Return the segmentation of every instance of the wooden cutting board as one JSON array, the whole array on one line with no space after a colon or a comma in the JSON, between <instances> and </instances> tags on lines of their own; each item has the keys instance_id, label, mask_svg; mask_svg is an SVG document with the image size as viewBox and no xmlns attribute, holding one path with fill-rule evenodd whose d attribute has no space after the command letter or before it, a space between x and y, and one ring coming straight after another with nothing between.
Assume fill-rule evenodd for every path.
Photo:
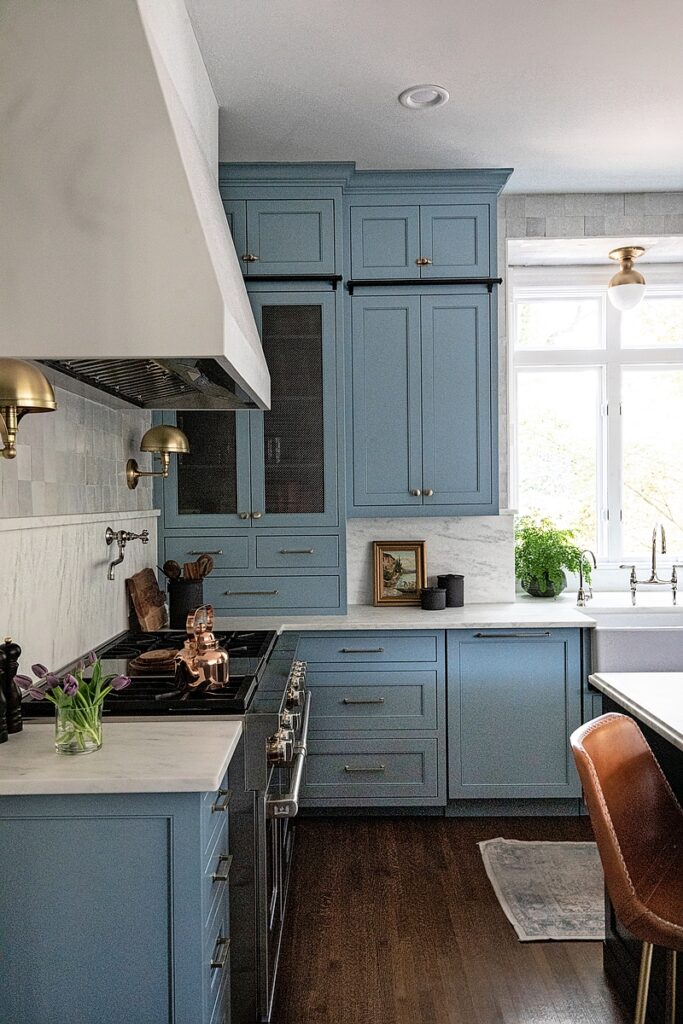
<instances>
[{"instance_id":1,"label":"wooden cutting board","mask_svg":"<svg viewBox=\"0 0 683 1024\"><path fill-rule=\"evenodd\" d=\"M126 580L127 587L141 630L150 631L166 628L168 621L164 595L159 586L154 571L147 567Z\"/></svg>"}]
</instances>

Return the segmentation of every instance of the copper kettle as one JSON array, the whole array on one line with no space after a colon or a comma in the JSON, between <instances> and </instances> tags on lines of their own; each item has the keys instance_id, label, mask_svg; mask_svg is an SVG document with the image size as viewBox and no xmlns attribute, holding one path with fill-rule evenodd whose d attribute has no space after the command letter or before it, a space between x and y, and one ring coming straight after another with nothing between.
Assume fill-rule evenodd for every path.
<instances>
[{"instance_id":1,"label":"copper kettle","mask_svg":"<svg viewBox=\"0 0 683 1024\"><path fill-rule=\"evenodd\" d=\"M188 615L186 625L188 636L183 648L175 657L175 679L179 690L219 690L227 685L229 680L229 654L221 648L212 631L214 619L213 606L207 605L198 608Z\"/></svg>"}]
</instances>

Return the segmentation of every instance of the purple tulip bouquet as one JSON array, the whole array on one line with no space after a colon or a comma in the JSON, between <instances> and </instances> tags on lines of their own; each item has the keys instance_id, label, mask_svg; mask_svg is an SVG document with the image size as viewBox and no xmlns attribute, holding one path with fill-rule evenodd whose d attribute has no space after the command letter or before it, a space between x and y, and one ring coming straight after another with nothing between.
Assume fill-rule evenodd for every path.
<instances>
[{"instance_id":1,"label":"purple tulip bouquet","mask_svg":"<svg viewBox=\"0 0 683 1024\"><path fill-rule=\"evenodd\" d=\"M103 675L101 662L92 651L82 663L61 678L41 664L32 665L32 671L37 680L19 674L14 679L23 692L38 700L46 699L54 704L56 711L56 727L55 744L57 752L70 754L93 752L102 746L102 707L105 697L113 690L120 690L130 685L130 678L122 675ZM85 668L92 668L90 678L84 678Z\"/></svg>"}]
</instances>

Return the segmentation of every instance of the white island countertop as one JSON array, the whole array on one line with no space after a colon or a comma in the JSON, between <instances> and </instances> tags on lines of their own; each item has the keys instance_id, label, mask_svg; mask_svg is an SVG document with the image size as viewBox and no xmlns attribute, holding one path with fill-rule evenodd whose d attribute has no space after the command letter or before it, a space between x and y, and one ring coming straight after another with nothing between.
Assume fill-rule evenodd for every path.
<instances>
[{"instance_id":1,"label":"white island countertop","mask_svg":"<svg viewBox=\"0 0 683 1024\"><path fill-rule=\"evenodd\" d=\"M205 792L218 789L242 734L242 722L232 720L185 722L150 719L144 722L103 722L103 748L92 753L76 755L57 754L54 748L54 729L45 723L26 723L21 733L10 736L9 741L0 745L0 795L91 794L124 793Z\"/></svg>"},{"instance_id":2,"label":"white island countertop","mask_svg":"<svg viewBox=\"0 0 683 1024\"><path fill-rule=\"evenodd\" d=\"M683 672L643 672L639 673L607 673L590 675L589 680L592 685L675 746L683 751Z\"/></svg>"},{"instance_id":3,"label":"white island countertop","mask_svg":"<svg viewBox=\"0 0 683 1024\"><path fill-rule=\"evenodd\" d=\"M351 605L344 615L300 615L216 617L216 628L245 630L264 629L281 631L338 630L363 630L523 628L554 628L591 627L595 624L590 615L590 609L578 609L575 595L563 595L557 599L538 599L524 596L513 602L485 604L470 604L460 608L447 608L441 611L424 611L418 607Z\"/></svg>"}]
</instances>

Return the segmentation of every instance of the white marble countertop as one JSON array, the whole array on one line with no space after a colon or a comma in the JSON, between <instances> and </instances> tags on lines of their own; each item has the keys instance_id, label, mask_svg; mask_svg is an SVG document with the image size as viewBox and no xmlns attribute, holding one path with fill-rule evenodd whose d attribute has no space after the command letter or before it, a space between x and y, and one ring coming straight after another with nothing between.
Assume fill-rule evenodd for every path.
<instances>
[{"instance_id":1,"label":"white marble countertop","mask_svg":"<svg viewBox=\"0 0 683 1024\"><path fill-rule=\"evenodd\" d=\"M349 606L347 614L338 615L299 615L220 617L216 618L216 628L249 630L254 629L268 629L280 631L333 630L375 630L430 629L591 627L595 624L588 609L585 614L576 605L575 596L564 595L557 599L540 599L524 596L513 602L493 604L472 604L440 611L424 611L418 607L378 607L361 605Z\"/></svg>"},{"instance_id":2,"label":"white marble countertop","mask_svg":"<svg viewBox=\"0 0 683 1024\"><path fill-rule=\"evenodd\" d=\"M59 755L54 748L54 730L49 724L27 723L21 733L10 736L9 741L0 746L0 795L77 794L184 792L205 792L217 789L224 776L242 733L242 723L238 720L174 722L152 719L143 722L103 722L103 747L97 752L80 755Z\"/></svg>"},{"instance_id":3,"label":"white marble countertop","mask_svg":"<svg viewBox=\"0 0 683 1024\"><path fill-rule=\"evenodd\" d=\"M683 672L647 672L643 673L611 673L590 675L589 680L592 685L678 748L683 750Z\"/></svg>"}]
</instances>

